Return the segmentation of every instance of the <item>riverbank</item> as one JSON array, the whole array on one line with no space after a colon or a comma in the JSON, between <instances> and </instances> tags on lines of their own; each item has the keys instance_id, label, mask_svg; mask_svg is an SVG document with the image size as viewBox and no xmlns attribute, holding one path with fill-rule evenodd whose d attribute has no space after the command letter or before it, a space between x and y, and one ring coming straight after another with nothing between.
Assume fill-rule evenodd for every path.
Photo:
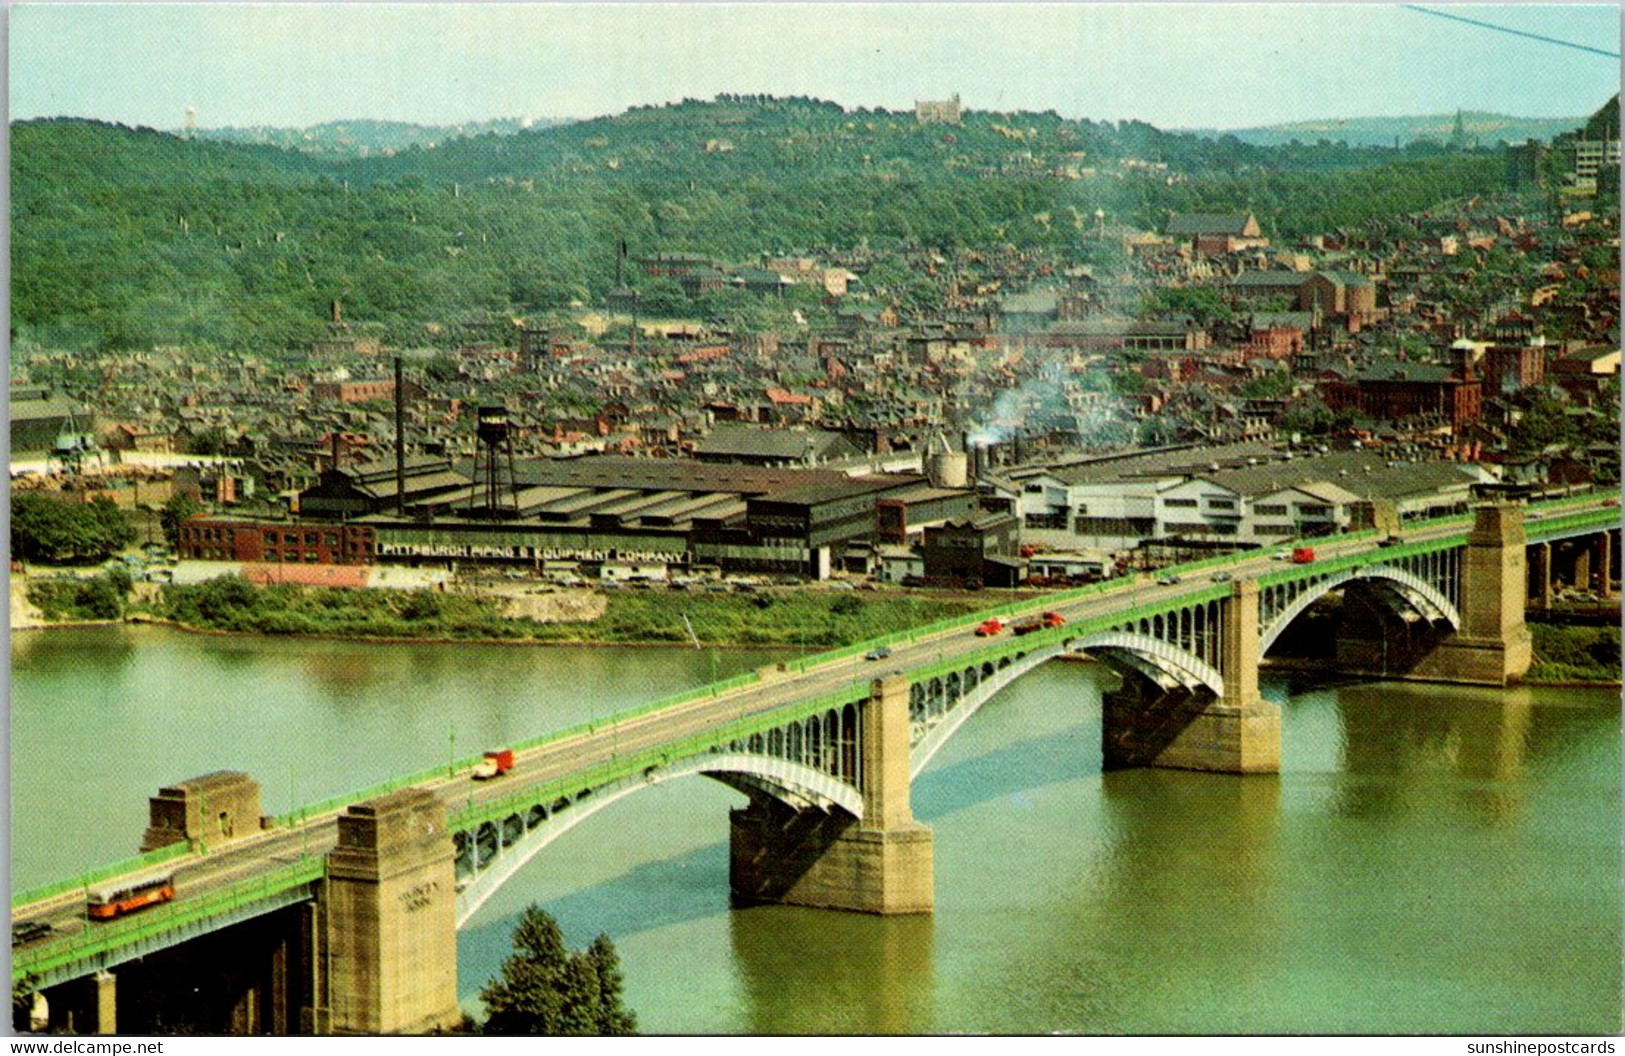
<instances>
[{"instance_id":1,"label":"riverbank","mask_svg":"<svg viewBox=\"0 0 1625 1056\"><path fill-rule=\"evenodd\" d=\"M928 594L789 588L739 593L685 592L662 590L523 592L508 591L346 590L277 585L258 588L233 577L196 585L136 591L109 612L106 587L85 585L95 604L89 604L57 581L42 581L22 594L13 582L13 629L84 625L93 622L155 623L200 633L232 633L387 642L509 642L519 644L773 646L830 648L976 611L992 603L984 593Z\"/></svg>"},{"instance_id":2,"label":"riverbank","mask_svg":"<svg viewBox=\"0 0 1625 1056\"><path fill-rule=\"evenodd\" d=\"M1621 687L1621 631L1618 625L1587 626L1530 621L1528 625L1532 633L1534 659L1525 681L1531 684L1557 686L1586 686Z\"/></svg>"},{"instance_id":3,"label":"riverbank","mask_svg":"<svg viewBox=\"0 0 1625 1056\"><path fill-rule=\"evenodd\" d=\"M762 588L748 593L662 590L542 590L511 585L455 590L354 590L277 585L258 587L233 577L187 586L136 584L126 595L119 592L126 585L100 575L94 578L30 580L14 576L11 585L11 629L15 631L124 622L161 624L197 633L250 634L380 642L630 645L786 646L832 648L950 617L968 615L995 603L987 593L835 590L819 587ZM1531 618L1534 661L1525 681L1536 686L1621 686L1620 627L1546 622Z\"/></svg>"}]
</instances>

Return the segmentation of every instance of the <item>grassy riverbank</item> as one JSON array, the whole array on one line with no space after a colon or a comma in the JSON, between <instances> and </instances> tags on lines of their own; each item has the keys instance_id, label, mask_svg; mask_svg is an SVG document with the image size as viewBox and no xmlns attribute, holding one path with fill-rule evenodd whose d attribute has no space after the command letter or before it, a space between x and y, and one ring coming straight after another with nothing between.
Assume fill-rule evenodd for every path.
<instances>
[{"instance_id":1,"label":"grassy riverbank","mask_svg":"<svg viewBox=\"0 0 1625 1056\"><path fill-rule=\"evenodd\" d=\"M1533 636L1534 660L1526 680L1531 683L1593 683L1618 685L1621 680L1621 631L1617 625L1577 626L1533 622L1528 623Z\"/></svg>"},{"instance_id":2,"label":"grassy riverbank","mask_svg":"<svg viewBox=\"0 0 1625 1056\"><path fill-rule=\"evenodd\" d=\"M38 620L41 624L109 621L121 619L126 609L126 599L133 587L130 575L122 570L113 570L94 577L33 580L28 583L25 594L26 601L38 611Z\"/></svg>"},{"instance_id":3,"label":"grassy riverbank","mask_svg":"<svg viewBox=\"0 0 1625 1056\"><path fill-rule=\"evenodd\" d=\"M791 590L745 594L625 591L609 595L603 614L594 619L546 622L504 614L504 599L487 595L417 591L307 589L290 586L254 587L239 579L226 578L195 586L168 587L149 611L152 616L199 630L288 635L309 635L379 639L496 640L568 643L681 643L690 641L685 615L701 643L720 645L794 645L833 647L984 608L995 602L984 596L904 596L890 592L875 594L818 590Z\"/></svg>"},{"instance_id":4,"label":"grassy riverbank","mask_svg":"<svg viewBox=\"0 0 1625 1056\"><path fill-rule=\"evenodd\" d=\"M989 607L1004 599L981 594L958 595L794 589L724 594L657 591L622 591L609 594L592 618L540 620L513 614L512 601L492 594L429 591L349 590L281 586L257 587L232 577L193 586L170 586L155 595L127 599L128 578L115 574L83 580L46 580L28 584L27 595L47 624L151 618L202 631L393 640L499 641L595 644L683 643L691 641L685 615L699 641L708 645L771 645L831 648ZM1530 621L1535 661L1527 676L1528 683L1621 683L1621 635L1619 626L1574 626Z\"/></svg>"}]
</instances>

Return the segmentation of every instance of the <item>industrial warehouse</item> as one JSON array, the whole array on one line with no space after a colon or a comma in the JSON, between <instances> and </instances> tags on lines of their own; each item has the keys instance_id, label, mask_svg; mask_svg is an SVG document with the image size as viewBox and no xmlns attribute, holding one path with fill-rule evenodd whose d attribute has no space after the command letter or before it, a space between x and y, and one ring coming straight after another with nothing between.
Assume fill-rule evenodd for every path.
<instances>
[{"instance_id":1,"label":"industrial warehouse","mask_svg":"<svg viewBox=\"0 0 1625 1056\"><path fill-rule=\"evenodd\" d=\"M179 553L186 559L272 565L278 581L300 580L302 566L373 565L449 571L494 567L612 582L739 574L824 579L838 573L874 575L887 582L1014 586L1033 576L1070 581L1107 577L1132 554L1158 555L1268 545L1290 538L1457 512L1496 480L1477 466L1451 463L1401 464L1358 452L1298 455L1256 442L1201 448L1185 446L1079 464L1015 467L1003 462L1009 451L971 448L914 455L913 472L877 472L873 459L807 468L611 456L515 460L508 448L504 410L482 408L473 462L419 454L343 465L336 448L315 484L289 497L286 517L196 516L181 527Z\"/></svg>"},{"instance_id":2,"label":"industrial warehouse","mask_svg":"<svg viewBox=\"0 0 1625 1056\"><path fill-rule=\"evenodd\" d=\"M916 542L924 529L973 516L976 495L966 484L963 456L939 456L930 477L917 473L876 474L603 456L570 460L516 461L507 453L500 408L482 410L480 450L468 472L444 458L418 456L330 468L297 497L296 521L195 517L181 531L180 556L196 559L312 564L377 562L432 566L471 562L553 571L578 571L598 579L656 579L698 571L782 574L827 579L850 547Z\"/></svg>"}]
</instances>

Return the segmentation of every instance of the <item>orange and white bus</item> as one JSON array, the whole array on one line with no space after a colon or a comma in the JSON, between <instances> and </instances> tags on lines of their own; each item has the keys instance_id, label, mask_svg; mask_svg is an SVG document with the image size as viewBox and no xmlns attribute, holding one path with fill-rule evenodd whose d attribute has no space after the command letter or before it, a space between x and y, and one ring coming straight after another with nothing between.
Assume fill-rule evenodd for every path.
<instances>
[{"instance_id":1,"label":"orange and white bus","mask_svg":"<svg viewBox=\"0 0 1625 1056\"><path fill-rule=\"evenodd\" d=\"M93 890L87 895L87 916L93 920L106 920L156 904L169 901L174 897L173 876L165 875L132 881L123 881L117 884Z\"/></svg>"}]
</instances>

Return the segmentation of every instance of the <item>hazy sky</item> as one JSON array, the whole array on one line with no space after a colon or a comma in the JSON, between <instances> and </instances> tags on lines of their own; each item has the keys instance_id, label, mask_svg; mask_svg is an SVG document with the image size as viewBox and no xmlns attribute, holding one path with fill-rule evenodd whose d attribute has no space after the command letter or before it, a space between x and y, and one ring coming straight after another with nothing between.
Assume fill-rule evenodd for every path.
<instances>
[{"instance_id":1,"label":"hazy sky","mask_svg":"<svg viewBox=\"0 0 1625 1056\"><path fill-rule=\"evenodd\" d=\"M10 117L68 115L176 129L195 105L198 125L303 125L340 118L369 117L438 124L494 117L590 117L640 105L735 91L816 96L847 105L902 108L957 92L970 109L1055 109L1067 117L1145 120L1163 127L1235 127L1321 117L1439 113L1467 107L1533 117L1587 114L1620 89L1619 61L1384 5L801 4L411 4L174 5L33 3L10 8ZM1620 50L1620 10L1614 5L1433 5L1458 14L1614 52Z\"/></svg>"}]
</instances>

